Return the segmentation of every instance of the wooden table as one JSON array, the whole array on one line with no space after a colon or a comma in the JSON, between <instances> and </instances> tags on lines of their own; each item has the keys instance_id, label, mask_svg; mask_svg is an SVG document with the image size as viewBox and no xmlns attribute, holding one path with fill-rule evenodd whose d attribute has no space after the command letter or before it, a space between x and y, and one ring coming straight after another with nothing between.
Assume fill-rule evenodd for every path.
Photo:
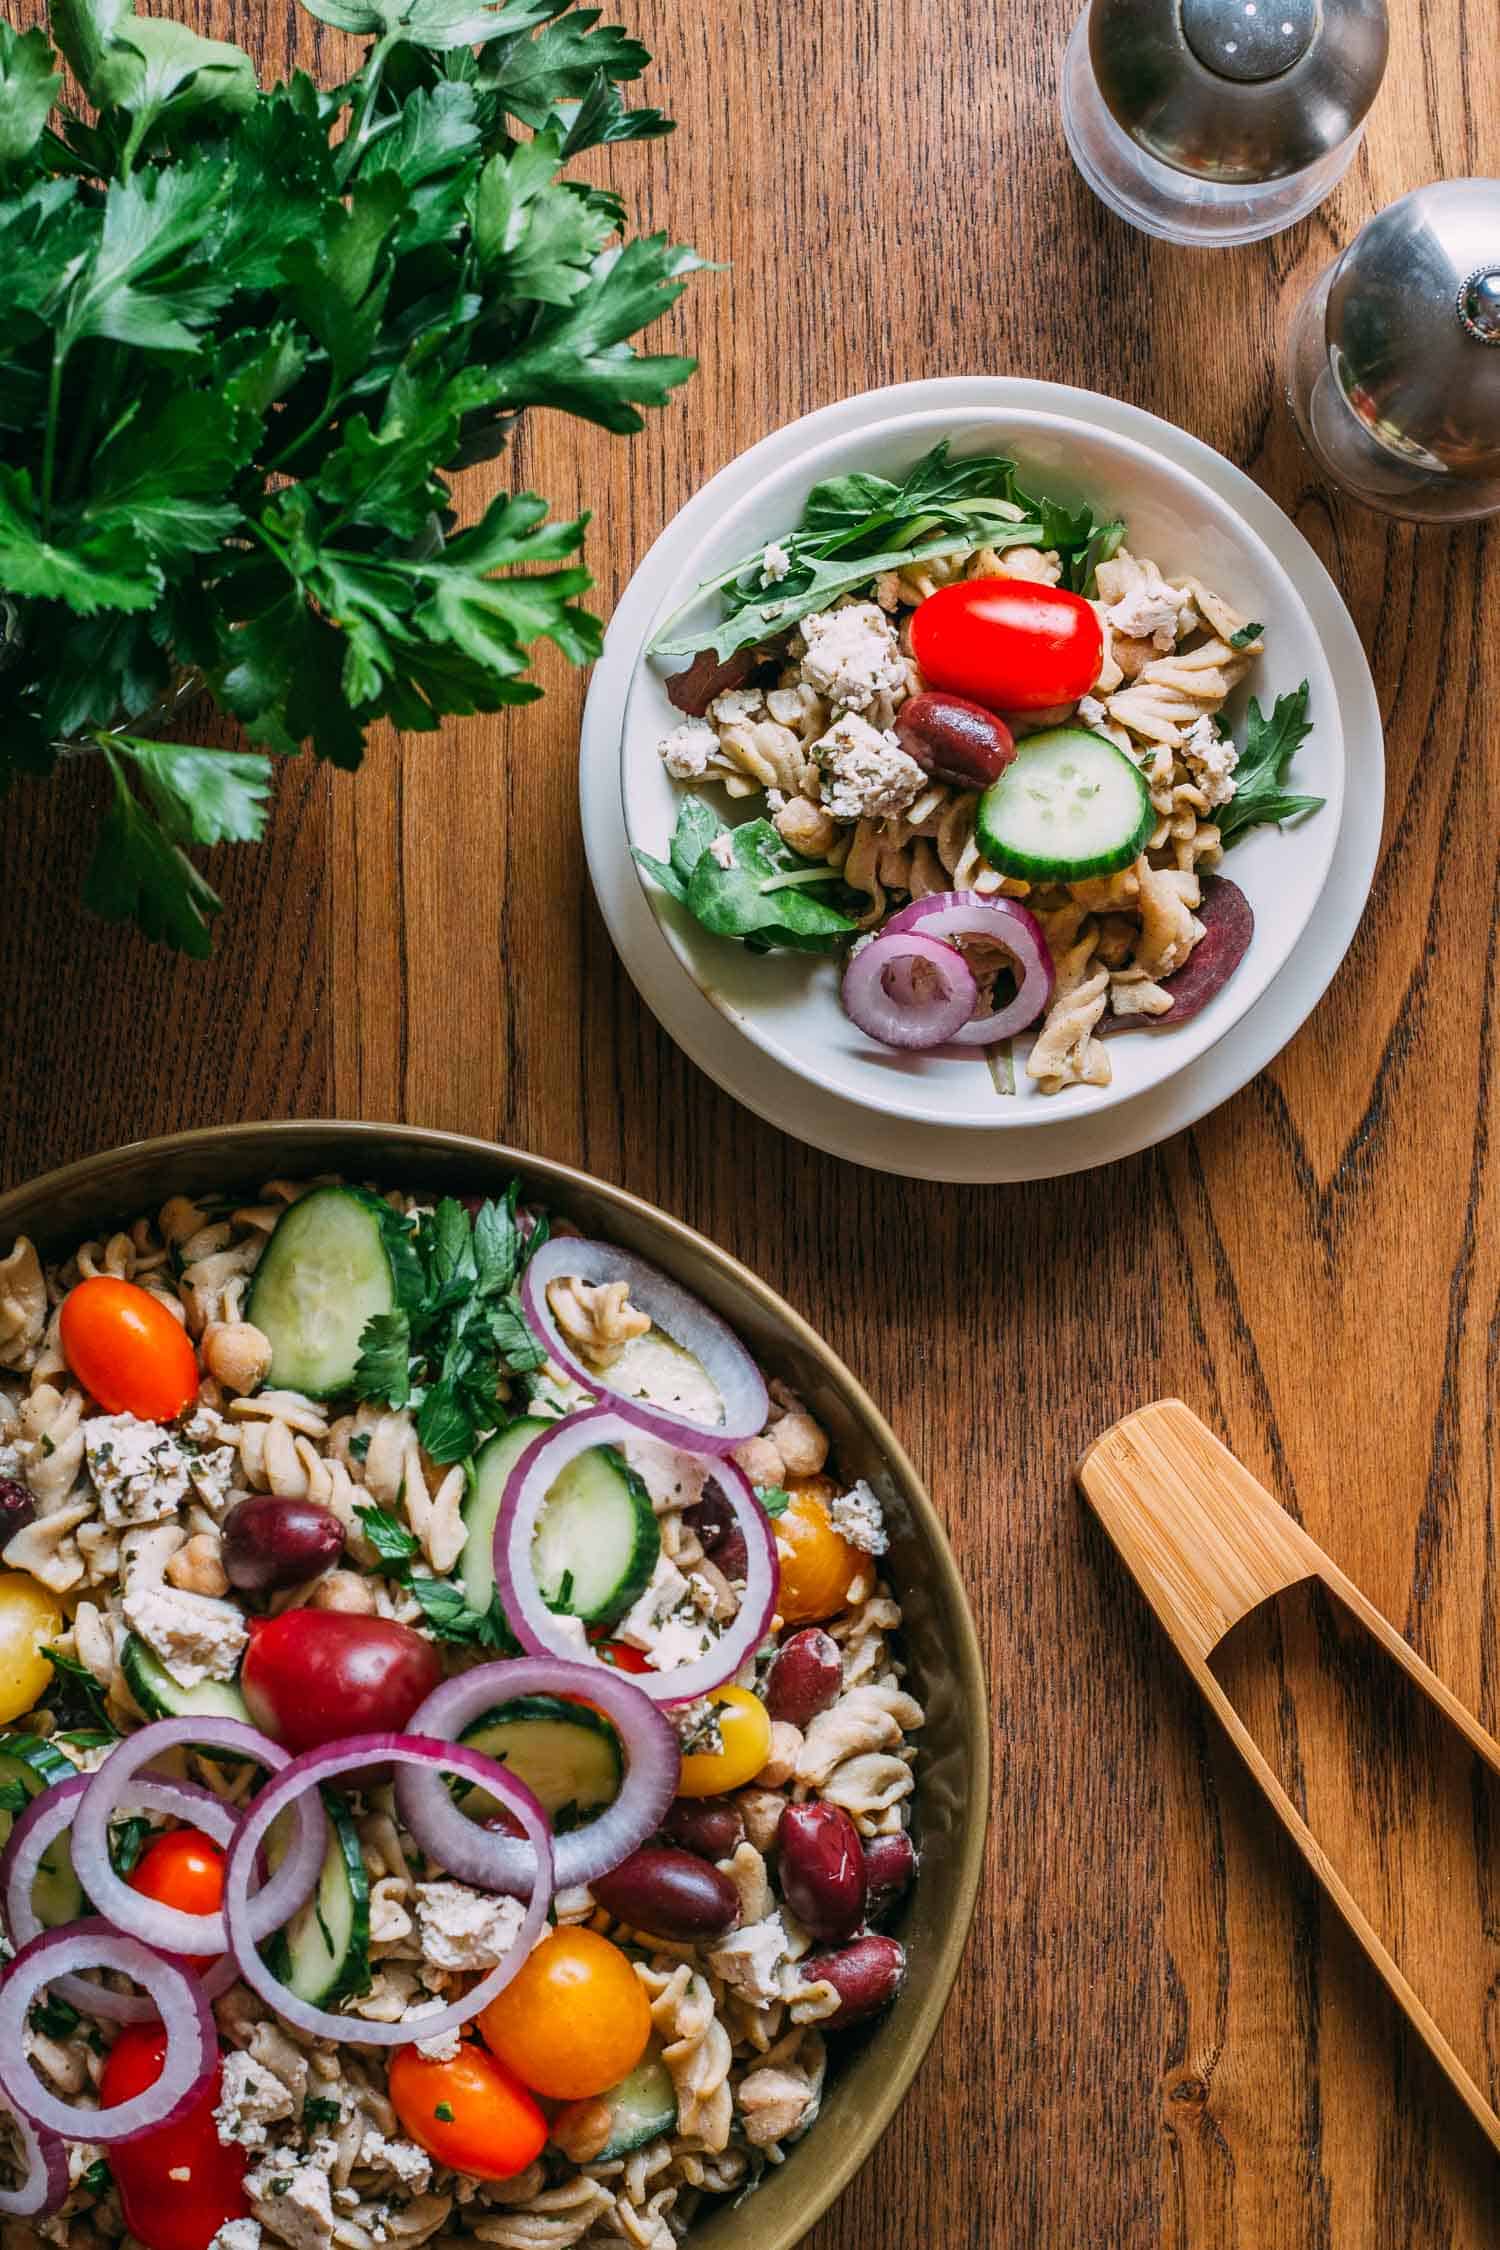
<instances>
[{"instance_id":1,"label":"wooden table","mask_svg":"<svg viewBox=\"0 0 1500 2250\"><path fill-rule=\"evenodd\" d=\"M1067 0L961 9L941 0L630 0L658 60L648 91L683 122L664 148L618 151L610 170L644 214L733 268L700 281L668 328L702 358L697 382L632 442L538 415L520 436L509 474L595 519L591 550L604 610L661 524L710 472L777 423L863 386L958 371L1019 372L1100 387L1173 418L1251 470L1310 536L1343 588L1376 667L1391 759L1385 857L1355 948L1311 1024L1273 1068L1216 1116L1154 1154L1058 1186L965 1191L878 1177L814 1155L737 1109L670 1048L614 961L585 879L574 779L582 680L544 662L549 698L537 711L373 749L358 780L290 766L269 844L227 857L219 959L189 966L78 915L89 783L20 791L4 810L0 963L8 1046L0 1135L4 1182L112 1142L181 1125L277 1114L397 1117L507 1138L618 1179L723 1241L805 1310L887 1405L953 1528L988 1649L998 1752L990 1887L940 2044L877 2158L815 2238L823 2250L897 2250L912 2241L1036 2250L1443 2250L1500 2240L1495 2171L1211 1736L1069 1484L1071 1461L1104 1422L1167 1390L1193 1400L1494 1730L1500 1721L1500 1509L1492 1457L1500 1240L1489 1109L1496 1062L1496 541L1392 526L1333 499L1312 478L1275 397L1275 347L1302 289L1371 211L1417 182L1484 169L1500 113L1492 45L1463 77L1478 20L1456 0L1395 11L1393 62L1363 152L1341 191L1313 220L1266 246L1210 255L1156 246L1105 216L1071 171L1056 113ZM1321 1621L1292 1605L1229 1662L1259 1737L1345 1856L1355 1887L1482 2080L1500 2074L1500 1809ZM333 75L346 50L295 11L211 5L202 26Z\"/></svg>"}]
</instances>

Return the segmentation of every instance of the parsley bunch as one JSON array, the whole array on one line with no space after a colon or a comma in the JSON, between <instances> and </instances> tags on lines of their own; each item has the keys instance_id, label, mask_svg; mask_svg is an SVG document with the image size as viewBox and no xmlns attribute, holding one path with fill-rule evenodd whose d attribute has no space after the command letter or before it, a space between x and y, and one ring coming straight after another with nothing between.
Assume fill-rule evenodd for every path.
<instances>
[{"instance_id":1,"label":"parsley bunch","mask_svg":"<svg viewBox=\"0 0 1500 2250\"><path fill-rule=\"evenodd\" d=\"M549 1234L545 1216L535 1215L525 1236L518 1218L519 1182L513 1182L504 1200L481 1203L472 1219L462 1204L449 1197L411 1224L391 1213L388 1241L397 1288L397 1310L372 1318L363 1332L354 1386L359 1398L382 1401L397 1410L414 1407L418 1441L435 1462L450 1464L471 1455L479 1439L508 1419L498 1388L504 1376L539 1369L546 1356L525 1323L516 1289L520 1273Z\"/></svg>"},{"instance_id":2,"label":"parsley bunch","mask_svg":"<svg viewBox=\"0 0 1500 2250\"><path fill-rule=\"evenodd\" d=\"M99 754L110 792L84 896L97 911L201 956L219 900L186 854L190 845L257 838L265 822L270 758L159 740L151 713L191 671L264 752L314 751L341 768L357 768L373 722L432 732L448 717L533 700L529 652L544 637L577 663L598 655L600 626L577 602L592 581L575 557L586 520L549 524L543 499L501 493L474 523L458 524L446 477L500 453L520 411L544 404L626 433L693 371L688 358L639 355L628 340L673 302L699 259L661 235L629 240L619 195L562 176L586 149L666 133L670 121L620 98L650 58L640 44L571 0L303 0L320 20L369 40L361 70L329 90L305 75L262 89L244 52L116 0L51 0L49 35L0 22L0 503L0 786L52 771L63 743ZM60 51L92 108L61 104Z\"/></svg>"}]
</instances>

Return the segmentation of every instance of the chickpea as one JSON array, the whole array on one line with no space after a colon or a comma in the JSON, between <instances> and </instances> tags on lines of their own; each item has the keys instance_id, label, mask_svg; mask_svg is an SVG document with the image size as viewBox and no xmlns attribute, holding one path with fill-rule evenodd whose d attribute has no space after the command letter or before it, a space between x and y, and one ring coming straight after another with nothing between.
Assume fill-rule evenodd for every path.
<instances>
[{"instance_id":1,"label":"chickpea","mask_svg":"<svg viewBox=\"0 0 1500 2250\"><path fill-rule=\"evenodd\" d=\"M204 1329L201 1346L204 1363L210 1375L232 1393L246 1395L259 1387L270 1373L273 1349L268 1338L250 1322L210 1322Z\"/></svg>"},{"instance_id":2,"label":"chickpea","mask_svg":"<svg viewBox=\"0 0 1500 2250\"><path fill-rule=\"evenodd\" d=\"M228 1591L229 1581L222 1563L219 1536L214 1533L201 1533L192 1537L166 1564L165 1575L169 1583L185 1591L220 1598Z\"/></svg>"},{"instance_id":3,"label":"chickpea","mask_svg":"<svg viewBox=\"0 0 1500 2250\"><path fill-rule=\"evenodd\" d=\"M373 1615L376 1609L375 1596L367 1581L354 1572L336 1570L319 1579L305 1606L356 1615Z\"/></svg>"}]
</instances>

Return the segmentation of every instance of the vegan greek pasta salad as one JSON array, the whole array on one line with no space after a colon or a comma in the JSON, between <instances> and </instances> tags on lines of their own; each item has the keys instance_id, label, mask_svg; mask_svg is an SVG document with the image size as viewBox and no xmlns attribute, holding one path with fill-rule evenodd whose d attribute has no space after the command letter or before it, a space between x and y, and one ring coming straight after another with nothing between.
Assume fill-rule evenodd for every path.
<instances>
[{"instance_id":1,"label":"vegan greek pasta salad","mask_svg":"<svg viewBox=\"0 0 1500 2250\"><path fill-rule=\"evenodd\" d=\"M372 2250L388 2244L671 2248L705 2199L749 2190L816 2123L832 2039L892 2000L906 1964L888 1922L917 1870L907 1825L921 1708L905 1688L877 1495L836 1475L823 1429L707 1308L646 1262L570 1231L518 1199L423 1202L332 1181L274 1182L247 1206L185 1197L48 1267L24 1238L0 1262L0 1915L0 2245L85 2250Z\"/></svg>"},{"instance_id":2,"label":"vegan greek pasta salad","mask_svg":"<svg viewBox=\"0 0 1500 2250\"><path fill-rule=\"evenodd\" d=\"M1234 972L1250 941L1254 917L1240 888L1216 871L1227 849L1251 827L1315 810L1322 800L1286 789L1287 767L1308 730L1306 682L1265 716L1253 698L1238 741L1224 707L1262 652L1266 628L1197 577L1173 577L1126 545L1127 527L1022 492L1013 462L995 455L952 459L941 443L899 485L870 474L839 477L813 489L799 525L708 584L723 614L716 629L664 627L655 653L693 660L665 682L681 720L659 743L665 769L684 792L667 860L636 852L658 884L709 930L758 950L791 949L841 958L843 1008L861 1032L893 1048L982 1054L1007 1091L1011 1038L1031 1034L1026 1070L1043 1092L1110 1083L1109 1032L1186 1023ZM721 818L708 789L761 813L733 824Z\"/></svg>"}]
</instances>

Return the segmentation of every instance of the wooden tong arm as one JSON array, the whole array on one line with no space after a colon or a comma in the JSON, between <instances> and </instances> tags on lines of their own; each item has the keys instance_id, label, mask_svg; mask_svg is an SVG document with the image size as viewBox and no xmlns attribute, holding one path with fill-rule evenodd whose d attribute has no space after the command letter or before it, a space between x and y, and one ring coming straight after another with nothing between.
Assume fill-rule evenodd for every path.
<instances>
[{"instance_id":1,"label":"wooden tong arm","mask_svg":"<svg viewBox=\"0 0 1500 2250\"><path fill-rule=\"evenodd\" d=\"M1208 1657L1234 1624L1264 1601L1309 1578L1318 1578L1349 1609L1495 1774L1500 1774L1500 1747L1394 1628L1182 1401L1164 1399L1120 1421L1095 1442L1076 1470L1079 1486L1285 1831L1344 1919L1391 1994L1493 2147L1500 2152L1500 2119L1397 1964L1267 1762L1209 1667Z\"/></svg>"}]
</instances>

